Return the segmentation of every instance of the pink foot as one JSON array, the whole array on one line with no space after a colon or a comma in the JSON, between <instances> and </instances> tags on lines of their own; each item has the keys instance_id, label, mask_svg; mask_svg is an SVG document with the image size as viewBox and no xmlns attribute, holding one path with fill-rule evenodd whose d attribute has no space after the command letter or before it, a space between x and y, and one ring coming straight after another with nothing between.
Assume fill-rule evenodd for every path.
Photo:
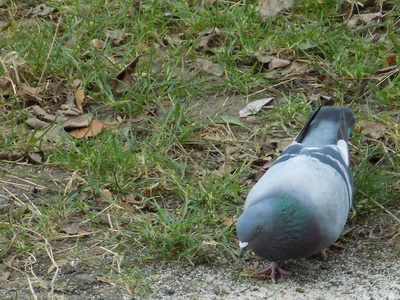
<instances>
[{"instance_id":1,"label":"pink foot","mask_svg":"<svg viewBox=\"0 0 400 300\"><path fill-rule=\"evenodd\" d=\"M323 261L325 261L327 258L326 250L324 249L320 251L320 252L322 256ZM331 248L340 249L342 249L342 246L339 245L335 243L334 243L330 245Z\"/></svg>"},{"instance_id":2,"label":"pink foot","mask_svg":"<svg viewBox=\"0 0 400 300\"><path fill-rule=\"evenodd\" d=\"M286 271L283 269L282 268L282 263L280 262L272 262L270 266L265 270L261 272L258 273L258 275L267 274L267 273L271 273L271 279L273 283L276 283L276 276L277 272L280 274L290 277L291 275L291 273Z\"/></svg>"}]
</instances>

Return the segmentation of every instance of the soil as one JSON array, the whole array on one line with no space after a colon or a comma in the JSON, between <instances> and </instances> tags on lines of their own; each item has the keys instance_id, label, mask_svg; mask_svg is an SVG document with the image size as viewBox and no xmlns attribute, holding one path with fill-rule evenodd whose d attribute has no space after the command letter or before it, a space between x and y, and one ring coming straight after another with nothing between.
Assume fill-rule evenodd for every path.
<instances>
[{"instance_id":1,"label":"soil","mask_svg":"<svg viewBox=\"0 0 400 300\"><path fill-rule=\"evenodd\" d=\"M398 259L398 253L394 252L391 245L385 242L366 246L361 246L354 243L346 244L343 250L331 252L327 261L322 261L316 257L312 258L286 262L285 268L293 272L292 277L280 277L277 284L272 284L267 276L260 276L248 277L240 275L237 265L230 259L223 259L219 262L196 266L190 266L172 262L160 264L151 263L142 271L148 274L145 278L152 283L150 287L151 293L147 296L132 296L122 289L111 286L107 283L98 282L94 271L82 269L79 263L66 266L61 268L57 281L69 286L63 293L54 293L51 299L183 299L234 299L238 300L253 299L384 299L392 300L400 299L400 263ZM18 282L27 280L24 276L16 275L7 285L3 285L0 295L4 299L33 299L28 288L24 287L18 287ZM247 263L254 264L260 269L267 264L252 257ZM36 291L37 299L50 299L48 292L42 291ZM41 273L37 272L38 277L47 277L46 267Z\"/></svg>"}]
</instances>

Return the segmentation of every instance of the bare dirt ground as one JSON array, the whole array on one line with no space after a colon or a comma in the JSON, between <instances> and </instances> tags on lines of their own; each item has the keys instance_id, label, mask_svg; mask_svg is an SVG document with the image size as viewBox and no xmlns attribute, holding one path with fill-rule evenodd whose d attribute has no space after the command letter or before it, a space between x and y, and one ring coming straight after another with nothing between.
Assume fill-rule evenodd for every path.
<instances>
[{"instance_id":1,"label":"bare dirt ground","mask_svg":"<svg viewBox=\"0 0 400 300\"><path fill-rule=\"evenodd\" d=\"M341 299L400 299L400 263L390 244L384 243L378 246L372 245L359 247L355 244L346 244L344 249L330 254L328 260L324 262L317 258L313 258L287 262L285 266L294 273L292 278L279 278L278 284L272 284L267 277L250 277L238 276L238 266L229 259L223 259L219 262L207 265L191 266L174 263L152 264L146 267L143 272L147 273L146 279L152 282L150 296L132 296L122 289L99 283L93 270L81 269L80 265L62 267L58 280L71 286L63 293L53 295L53 299L238 299ZM0 296L4 299L31 299L30 291L25 288L18 288L18 281L26 279L16 274L13 281L15 286L3 286ZM37 296L41 299L47 299L47 292L38 291ZM259 268L266 266L266 262L256 262ZM256 259L252 259L248 262L254 264Z\"/></svg>"}]
</instances>

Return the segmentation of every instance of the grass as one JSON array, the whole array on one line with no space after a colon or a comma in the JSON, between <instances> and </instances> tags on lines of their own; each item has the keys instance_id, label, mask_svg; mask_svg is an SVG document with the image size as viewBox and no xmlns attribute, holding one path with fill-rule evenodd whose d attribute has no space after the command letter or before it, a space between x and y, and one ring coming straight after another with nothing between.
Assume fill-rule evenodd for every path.
<instances>
[{"instance_id":1,"label":"grass","mask_svg":"<svg viewBox=\"0 0 400 300\"><path fill-rule=\"evenodd\" d=\"M389 210L398 207L399 150L399 107L398 74L373 76L376 71L384 67L385 58L398 50L398 11L387 0L386 17L378 22L347 27L345 23L349 8L336 2L299 1L288 15L281 14L264 22L249 1L217 2L210 4L171 0L140 3L139 7L132 6L132 0L106 4L90 0L82 4L76 1L46 1L47 5L58 9L48 16L27 18L28 4L7 2L0 9L3 30L0 42L2 63L1 73L13 64L17 65L20 81L34 87L41 86L44 109L55 113L74 89L76 80L81 81L86 95L85 112L90 112L103 121L116 121L94 138L76 140L64 132L54 141L49 141L26 124L36 101L25 94L2 96L0 155L7 167L2 170L2 178L13 178L15 185L25 178L25 194L13 190L1 197L10 209L0 217L0 254L4 265L18 269L14 259L25 260L32 256L79 257L87 268L100 263L112 281L135 293L149 293L149 287L136 265L163 260L181 261L196 264L224 257L237 261L237 244L234 224L249 188L255 183L249 177L255 161L270 154L262 147L270 138L295 136L312 107L325 104L325 100L310 101L311 97L319 94L332 97L331 104L347 105L352 108L363 125L356 126L351 139L351 149L356 190L354 209L363 221L371 213L383 212L377 202ZM274 96L275 102L270 109L263 110L250 121L244 120L246 128L220 121L220 116L233 114L221 105L232 96L240 97L242 107L251 99ZM269 70L255 59L255 52L308 64L308 72ZM114 92L111 83L117 72L141 53L132 85L122 93ZM68 251L62 249L72 238L65 234L65 225L78 222L81 228ZM373 121L384 124L385 129L377 140L362 131ZM218 76L196 64L198 58L205 59L222 68L223 76ZM35 165L28 156L35 150L43 154L43 163ZM120 43L106 36L106 30L126 34ZM210 38L207 51L196 48L205 36ZM92 39L104 40L104 48L93 47ZM102 255L122 259L101 261ZM200 109L207 110L208 117L197 115ZM87 252L92 246L99 254ZM53 255L44 250L51 245ZM36 184L39 192L31 192Z\"/></svg>"}]
</instances>

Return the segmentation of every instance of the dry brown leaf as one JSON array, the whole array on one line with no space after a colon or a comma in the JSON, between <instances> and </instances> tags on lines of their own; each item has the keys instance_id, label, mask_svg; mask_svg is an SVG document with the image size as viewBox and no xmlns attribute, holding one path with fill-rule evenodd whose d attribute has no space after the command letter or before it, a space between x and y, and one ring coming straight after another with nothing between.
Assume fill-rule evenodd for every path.
<instances>
[{"instance_id":1,"label":"dry brown leaf","mask_svg":"<svg viewBox=\"0 0 400 300\"><path fill-rule=\"evenodd\" d=\"M70 129L74 129L88 127L90 124L93 117L93 115L89 113L88 114L84 114L76 117L63 117L63 122L61 122L61 124L63 127L63 128L68 130Z\"/></svg>"},{"instance_id":2,"label":"dry brown leaf","mask_svg":"<svg viewBox=\"0 0 400 300\"><path fill-rule=\"evenodd\" d=\"M43 153L40 151L29 151L28 153L28 157L34 162L38 164L42 164L43 162Z\"/></svg>"},{"instance_id":3,"label":"dry brown leaf","mask_svg":"<svg viewBox=\"0 0 400 300\"><path fill-rule=\"evenodd\" d=\"M145 190L144 195L146 197L151 197L155 195L158 190L159 182L157 182Z\"/></svg>"},{"instance_id":4,"label":"dry brown leaf","mask_svg":"<svg viewBox=\"0 0 400 300\"><path fill-rule=\"evenodd\" d=\"M36 105L32 107L33 112L41 119L48 122L53 122L56 118L56 116L54 115L49 114L42 108L37 105ZM63 117L61 117L61 122L63 121Z\"/></svg>"},{"instance_id":5,"label":"dry brown leaf","mask_svg":"<svg viewBox=\"0 0 400 300\"><path fill-rule=\"evenodd\" d=\"M6 271L0 270L0 282L6 282L8 279L10 275L10 272Z\"/></svg>"},{"instance_id":6,"label":"dry brown leaf","mask_svg":"<svg viewBox=\"0 0 400 300\"><path fill-rule=\"evenodd\" d=\"M80 225L80 223L72 223L69 225L65 226L60 230L70 235L73 235L78 233Z\"/></svg>"},{"instance_id":7,"label":"dry brown leaf","mask_svg":"<svg viewBox=\"0 0 400 300\"><path fill-rule=\"evenodd\" d=\"M56 8L51 8L47 6L44 4L40 4L33 8L29 14L28 13L29 17L34 18L38 16L46 16L52 13L55 9Z\"/></svg>"},{"instance_id":8,"label":"dry brown leaf","mask_svg":"<svg viewBox=\"0 0 400 300\"><path fill-rule=\"evenodd\" d=\"M122 195L122 200L127 203L129 204L133 204L137 205L138 204L142 204L142 202L139 198L137 194L133 193L129 194L127 194L123 196Z\"/></svg>"},{"instance_id":9,"label":"dry brown leaf","mask_svg":"<svg viewBox=\"0 0 400 300\"><path fill-rule=\"evenodd\" d=\"M63 266L67 263L68 260L66 259L57 259L56 261L55 259L55 264L53 263L48 269L48 273L51 273L55 268Z\"/></svg>"},{"instance_id":10,"label":"dry brown leaf","mask_svg":"<svg viewBox=\"0 0 400 300\"><path fill-rule=\"evenodd\" d=\"M99 39L93 39L91 42L93 46L94 47L100 49L102 49L104 46L104 41L103 41Z\"/></svg>"},{"instance_id":11,"label":"dry brown leaf","mask_svg":"<svg viewBox=\"0 0 400 300\"><path fill-rule=\"evenodd\" d=\"M96 120L92 120L92 121L89 127L85 127L77 129L70 131L69 132L70 135L77 139L86 138L97 135L101 132L102 128L102 124L100 121Z\"/></svg>"},{"instance_id":12,"label":"dry brown leaf","mask_svg":"<svg viewBox=\"0 0 400 300\"><path fill-rule=\"evenodd\" d=\"M3 73L0 77L0 85L1 93L3 96L7 96L11 94L12 93L16 94L16 87L14 83L14 69L15 68L11 67Z\"/></svg>"},{"instance_id":13,"label":"dry brown leaf","mask_svg":"<svg viewBox=\"0 0 400 300\"><path fill-rule=\"evenodd\" d=\"M196 51L199 51L205 53L209 53L210 51L209 46L211 39L215 37L215 36L219 36L220 32L219 28L217 27L213 27L207 32L206 32L204 36L200 38L195 48Z\"/></svg>"},{"instance_id":14,"label":"dry brown leaf","mask_svg":"<svg viewBox=\"0 0 400 300\"><path fill-rule=\"evenodd\" d=\"M275 58L273 58L269 63L269 69L282 69L288 66L291 62L287 60Z\"/></svg>"},{"instance_id":15,"label":"dry brown leaf","mask_svg":"<svg viewBox=\"0 0 400 300\"><path fill-rule=\"evenodd\" d=\"M12 21L5 25L2 29L3 32L8 30L10 28L16 28L18 24L16 21L12 20ZM0 2L0 7L2 4L0 0Z\"/></svg>"},{"instance_id":16,"label":"dry brown leaf","mask_svg":"<svg viewBox=\"0 0 400 300\"><path fill-rule=\"evenodd\" d=\"M292 61L289 66L286 67L282 72L282 74L293 75L307 74L311 68L311 66L309 62L297 61Z\"/></svg>"},{"instance_id":17,"label":"dry brown leaf","mask_svg":"<svg viewBox=\"0 0 400 300\"><path fill-rule=\"evenodd\" d=\"M47 122L52 122L56 121L64 127L62 128L68 129L85 128L89 127L90 121L93 117L94 116L90 113L75 117L68 117L59 115L57 116L50 114L49 114L42 108L36 105L32 107L33 112L38 116L38 118ZM94 125L97 126L97 124Z\"/></svg>"},{"instance_id":18,"label":"dry brown leaf","mask_svg":"<svg viewBox=\"0 0 400 300\"><path fill-rule=\"evenodd\" d=\"M271 60L275 58L274 57L269 55L264 55L259 52L255 52L254 54L254 58L259 62L263 64L267 64L270 63Z\"/></svg>"},{"instance_id":19,"label":"dry brown leaf","mask_svg":"<svg viewBox=\"0 0 400 300\"><path fill-rule=\"evenodd\" d=\"M83 114L83 111L82 106L85 96L84 91L82 89L78 88L75 93L75 100L78 107L82 114Z\"/></svg>"},{"instance_id":20,"label":"dry brown leaf","mask_svg":"<svg viewBox=\"0 0 400 300\"><path fill-rule=\"evenodd\" d=\"M195 50L203 52L207 52L208 50L208 44L211 38L211 35L207 35L200 38L200 39L198 43L195 48Z\"/></svg>"},{"instance_id":21,"label":"dry brown leaf","mask_svg":"<svg viewBox=\"0 0 400 300\"><path fill-rule=\"evenodd\" d=\"M57 124L56 124L54 125L53 125L49 128L42 129L35 132L34 137L35 139L43 141L59 141L63 139L64 131L62 126Z\"/></svg>"},{"instance_id":22,"label":"dry brown leaf","mask_svg":"<svg viewBox=\"0 0 400 300\"><path fill-rule=\"evenodd\" d=\"M224 73L219 64L216 64L209 61L201 58L197 58L196 61L203 70L216 76L222 76Z\"/></svg>"},{"instance_id":23,"label":"dry brown leaf","mask_svg":"<svg viewBox=\"0 0 400 300\"><path fill-rule=\"evenodd\" d=\"M106 201L110 199L113 200L113 196L111 192L107 189L99 189L101 197L105 200L106 200Z\"/></svg>"},{"instance_id":24,"label":"dry brown leaf","mask_svg":"<svg viewBox=\"0 0 400 300\"><path fill-rule=\"evenodd\" d=\"M366 135L366 136L376 140L384 138L385 136L386 127L383 123L379 122L367 122L365 126L362 130L361 132Z\"/></svg>"},{"instance_id":25,"label":"dry brown leaf","mask_svg":"<svg viewBox=\"0 0 400 300\"><path fill-rule=\"evenodd\" d=\"M392 55L389 55L385 58L385 62L384 67L388 67L395 66L396 64L397 55L395 54L390 54Z\"/></svg>"},{"instance_id":26,"label":"dry brown leaf","mask_svg":"<svg viewBox=\"0 0 400 300\"><path fill-rule=\"evenodd\" d=\"M23 91L32 96L36 97L39 93L41 90L41 88L39 87L32 87L26 84L22 84L21 87Z\"/></svg>"},{"instance_id":27,"label":"dry brown leaf","mask_svg":"<svg viewBox=\"0 0 400 300\"><path fill-rule=\"evenodd\" d=\"M266 98L253 101L247 104L244 109L243 109L239 111L239 115L240 117L244 117L255 114L259 111L260 111L262 107L269 103L272 99L275 99L272 97L268 97L270 98Z\"/></svg>"},{"instance_id":28,"label":"dry brown leaf","mask_svg":"<svg viewBox=\"0 0 400 300\"><path fill-rule=\"evenodd\" d=\"M111 84L111 88L114 92L119 93L121 93L133 86L134 82L131 76L131 73L135 72L136 66L141 55L137 55L139 56L136 56L134 60L133 60L120 71L115 75L118 80L113 79ZM121 81L125 84L124 85L120 84L120 80Z\"/></svg>"},{"instance_id":29,"label":"dry brown leaf","mask_svg":"<svg viewBox=\"0 0 400 300\"><path fill-rule=\"evenodd\" d=\"M274 16L280 12L284 10L289 10L292 5L294 1L295 0L258 0L258 4L256 9L260 14L262 18L263 21L266 21L268 17L270 17Z\"/></svg>"},{"instance_id":30,"label":"dry brown leaf","mask_svg":"<svg viewBox=\"0 0 400 300\"><path fill-rule=\"evenodd\" d=\"M382 18L382 13L380 12L376 12L378 13L359 14L356 14L351 17L346 23L346 26L351 27L355 25L358 21L362 22L364 24L368 24L374 20L378 20Z\"/></svg>"},{"instance_id":31,"label":"dry brown leaf","mask_svg":"<svg viewBox=\"0 0 400 300\"><path fill-rule=\"evenodd\" d=\"M279 59L273 56L268 55L264 55L258 52L255 52L254 54L254 58L260 63L265 64L267 65L269 69L279 69L284 68L291 64L291 62L287 60L281 59Z\"/></svg>"},{"instance_id":32,"label":"dry brown leaf","mask_svg":"<svg viewBox=\"0 0 400 300\"><path fill-rule=\"evenodd\" d=\"M33 117L31 118L30 118L25 121L27 125L33 128L43 128L49 125L49 123L43 121Z\"/></svg>"},{"instance_id":33,"label":"dry brown leaf","mask_svg":"<svg viewBox=\"0 0 400 300\"><path fill-rule=\"evenodd\" d=\"M39 87L32 87L26 84L22 84L21 87L21 94L26 94L33 98L33 100L40 104L41 105L43 105L43 101L41 97L40 97L37 95L41 92L41 88Z\"/></svg>"},{"instance_id":34,"label":"dry brown leaf","mask_svg":"<svg viewBox=\"0 0 400 300\"><path fill-rule=\"evenodd\" d=\"M145 201L142 197L134 193L133 193L122 196L122 199L121 197L122 202L118 202L127 210L132 211L138 211L149 210L151 209L149 201ZM151 191L154 192L156 191Z\"/></svg>"},{"instance_id":35,"label":"dry brown leaf","mask_svg":"<svg viewBox=\"0 0 400 300\"><path fill-rule=\"evenodd\" d=\"M106 30L105 34L106 38L107 38L111 39L114 44L116 45L120 44L125 37L125 33L119 30Z\"/></svg>"},{"instance_id":36,"label":"dry brown leaf","mask_svg":"<svg viewBox=\"0 0 400 300\"><path fill-rule=\"evenodd\" d=\"M165 34L162 39L163 44L166 46L171 45L178 46L182 45L185 41L186 40L182 39L182 34L180 33L173 33L171 34Z\"/></svg>"},{"instance_id":37,"label":"dry brown leaf","mask_svg":"<svg viewBox=\"0 0 400 300\"><path fill-rule=\"evenodd\" d=\"M237 218L232 216L233 217L226 217L222 219L222 223L226 226L228 227L232 225L236 222Z\"/></svg>"}]
</instances>

